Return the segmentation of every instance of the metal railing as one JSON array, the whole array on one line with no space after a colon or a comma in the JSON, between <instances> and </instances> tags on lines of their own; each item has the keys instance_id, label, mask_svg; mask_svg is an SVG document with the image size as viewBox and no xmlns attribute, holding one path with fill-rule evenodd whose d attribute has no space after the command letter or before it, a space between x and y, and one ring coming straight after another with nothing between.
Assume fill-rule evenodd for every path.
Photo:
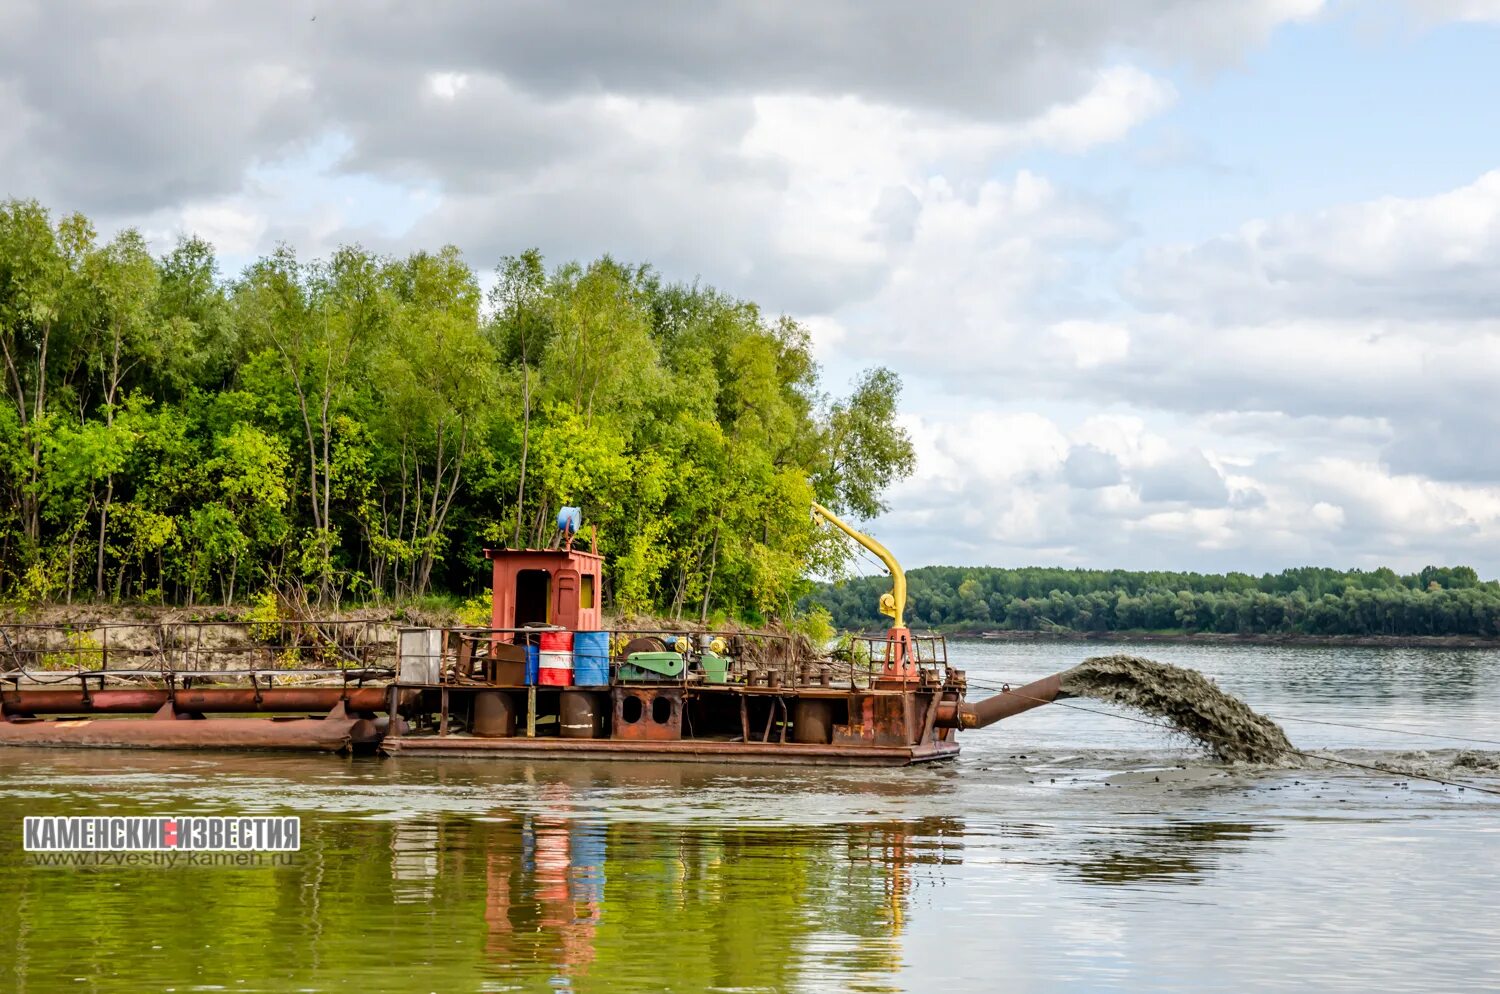
<instances>
[{"instance_id":1,"label":"metal railing","mask_svg":"<svg viewBox=\"0 0 1500 994\"><path fill-rule=\"evenodd\" d=\"M620 669L631 651L672 651L678 639L690 639L692 647L687 656L693 660L716 639L722 639L729 683L785 683L808 661L808 654L801 652L794 636L778 633L758 633L705 629L678 631L661 628L635 627L602 630L608 634L611 682L619 682ZM564 630L557 628L528 627L522 628L477 628L447 629L443 631L441 665L444 682L493 684L493 675L501 668L494 663L502 645L513 646L538 639L543 632ZM652 679L651 683L682 684L701 682L701 673L687 666L680 676Z\"/></svg>"},{"instance_id":2,"label":"metal railing","mask_svg":"<svg viewBox=\"0 0 1500 994\"><path fill-rule=\"evenodd\" d=\"M847 638L842 647L827 655L804 640L790 634L714 630L674 631L658 628L609 629L611 683L619 683L627 651L666 650L678 638L692 639L691 660L714 639L723 639L727 683L743 687L773 689L806 687L867 688L880 678L896 650L894 641L885 635L860 635ZM471 628L443 630L441 657L442 683L517 686L523 681L496 679L504 668L495 664L501 645L514 646L537 638L543 632L562 629L530 627L522 628ZM946 642L942 635L911 635L911 661L923 683L944 684L948 674ZM680 676L649 679L650 684L683 685L703 683L703 674L689 665ZM518 661L513 657L505 660L513 676Z\"/></svg>"},{"instance_id":3,"label":"metal railing","mask_svg":"<svg viewBox=\"0 0 1500 994\"><path fill-rule=\"evenodd\" d=\"M883 633L852 635L845 637L831 655L842 674L847 673L847 678L853 686L868 686L883 675L889 664L898 657L899 648L898 641ZM915 667L921 682L942 685L948 680L946 640L941 634L914 634L909 635L910 656L909 663Z\"/></svg>"}]
</instances>

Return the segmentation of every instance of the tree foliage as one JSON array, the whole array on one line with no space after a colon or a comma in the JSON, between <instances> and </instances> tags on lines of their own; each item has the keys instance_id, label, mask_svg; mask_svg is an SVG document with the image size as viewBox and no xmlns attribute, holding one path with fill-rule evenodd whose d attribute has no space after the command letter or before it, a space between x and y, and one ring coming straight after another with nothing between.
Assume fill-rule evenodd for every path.
<instances>
[{"instance_id":1,"label":"tree foliage","mask_svg":"<svg viewBox=\"0 0 1500 994\"><path fill-rule=\"evenodd\" d=\"M807 572L836 569L847 551L809 518L811 499L865 517L880 510L883 489L913 468L912 446L896 420L901 381L887 369L867 370L845 398L824 395L805 329L708 287L664 283L652 269L604 259L549 268L535 250L501 260L487 297L476 274L453 247L391 259L352 245L310 262L283 247L225 280L206 241L188 238L157 259L134 230L102 243L81 214L55 218L33 201L0 203L0 594L13 597L240 602L295 587L322 602L473 592L485 583L483 547L546 545L559 507L579 504L608 561L604 595L615 607L688 616L785 614L808 588Z\"/></svg>"}]
</instances>

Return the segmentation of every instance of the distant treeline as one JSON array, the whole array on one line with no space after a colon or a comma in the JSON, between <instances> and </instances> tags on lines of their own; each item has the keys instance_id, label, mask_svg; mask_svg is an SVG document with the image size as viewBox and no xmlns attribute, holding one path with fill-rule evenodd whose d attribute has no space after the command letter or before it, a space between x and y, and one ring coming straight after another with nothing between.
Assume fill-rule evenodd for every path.
<instances>
[{"instance_id":1,"label":"distant treeline","mask_svg":"<svg viewBox=\"0 0 1500 994\"><path fill-rule=\"evenodd\" d=\"M1469 567L1430 567L1402 576L1389 569L1343 571L1309 567L1262 575L1076 570L1049 568L938 567L922 567L908 572L908 625L952 630L1182 631L1235 634L1382 635L1500 635L1500 582L1484 581ZM885 627L890 621L876 613L879 594L890 587L889 577L871 576L822 586L807 602L826 606L838 628L856 630Z\"/></svg>"}]
</instances>

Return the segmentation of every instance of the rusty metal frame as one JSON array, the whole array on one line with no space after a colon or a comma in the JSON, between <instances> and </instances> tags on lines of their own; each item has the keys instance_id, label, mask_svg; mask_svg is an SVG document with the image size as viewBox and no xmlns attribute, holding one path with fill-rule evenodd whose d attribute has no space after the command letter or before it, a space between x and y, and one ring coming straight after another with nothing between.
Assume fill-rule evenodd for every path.
<instances>
[{"instance_id":1,"label":"rusty metal frame","mask_svg":"<svg viewBox=\"0 0 1500 994\"><path fill-rule=\"evenodd\" d=\"M675 741L684 740L685 715L689 694L687 689L674 684L663 684L658 686L644 685L615 686L610 689L611 707L611 737L616 740L635 741ZM672 710L668 722L658 722L654 716L655 702L660 699L669 700ZM635 699L641 703L641 717L635 721L628 721L623 717L626 699Z\"/></svg>"}]
</instances>

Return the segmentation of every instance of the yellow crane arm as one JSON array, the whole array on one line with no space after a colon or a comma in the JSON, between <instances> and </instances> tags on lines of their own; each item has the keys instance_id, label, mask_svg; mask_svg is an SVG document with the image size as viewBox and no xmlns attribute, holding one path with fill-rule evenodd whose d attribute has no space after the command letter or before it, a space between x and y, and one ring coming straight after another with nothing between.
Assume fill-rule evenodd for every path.
<instances>
[{"instance_id":1,"label":"yellow crane arm","mask_svg":"<svg viewBox=\"0 0 1500 994\"><path fill-rule=\"evenodd\" d=\"M816 514L845 533L855 541L879 557L890 572L893 582L893 590L882 596L880 607L881 612L893 618L893 628L904 628L903 618L907 595L905 573L893 555L878 541L854 529L820 504L812 502L812 510Z\"/></svg>"}]
</instances>

